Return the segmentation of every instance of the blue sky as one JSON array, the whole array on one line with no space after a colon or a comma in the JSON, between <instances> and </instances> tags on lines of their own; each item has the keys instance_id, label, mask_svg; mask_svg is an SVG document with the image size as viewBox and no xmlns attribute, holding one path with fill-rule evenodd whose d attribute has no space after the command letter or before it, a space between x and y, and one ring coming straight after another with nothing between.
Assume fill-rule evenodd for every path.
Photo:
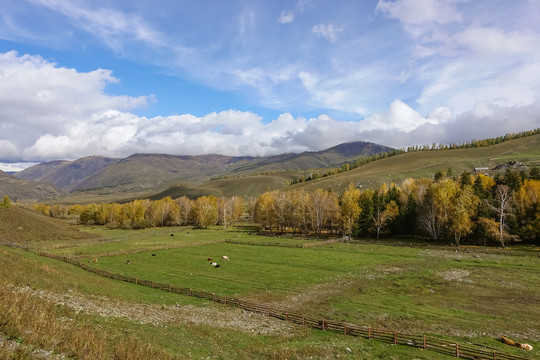
<instances>
[{"instance_id":1,"label":"blue sky","mask_svg":"<svg viewBox=\"0 0 540 360\"><path fill-rule=\"evenodd\" d=\"M419 144L454 143L540 127L540 2L536 0L332 0L261 1L221 0L184 1L180 0L125 1L115 0L3 0L0 13L0 169L14 170L28 163L93 155L121 157L136 153L262 155L321 150L344 142L362 140L397 147Z\"/></svg>"}]
</instances>

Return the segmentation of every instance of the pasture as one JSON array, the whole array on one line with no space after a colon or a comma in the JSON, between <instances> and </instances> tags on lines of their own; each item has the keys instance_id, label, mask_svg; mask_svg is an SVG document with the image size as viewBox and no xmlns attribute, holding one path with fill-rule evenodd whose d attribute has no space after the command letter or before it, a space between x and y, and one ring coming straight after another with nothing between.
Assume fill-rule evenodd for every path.
<instances>
[{"instance_id":1,"label":"pasture","mask_svg":"<svg viewBox=\"0 0 540 360\"><path fill-rule=\"evenodd\" d=\"M317 240L253 235L251 226L198 229L184 227L137 230L111 230L103 227L79 228L84 232L68 241L67 235L40 242L39 247L54 253L73 257L91 266L117 274L211 292L306 315L405 333L428 334L460 342L479 344L513 354L533 358L539 356L540 332L536 320L540 318L540 260L537 255L519 256L401 246L387 244L321 243ZM36 299L31 308L47 313L57 314L58 329L57 341L34 340L25 335L26 327L45 316L31 313L28 319L14 314L0 332L37 347L57 347L56 351L83 358L76 348L86 345L63 339L64 318L69 318L93 334L102 348L94 350L97 357L128 351L121 344L127 335L133 349L143 349L139 358L145 358L144 348L158 358L315 359L343 358L418 359L445 359L449 356L419 349L391 345L319 330L312 330L203 300L102 278L71 265L21 250L1 247L0 280L4 305L10 310L20 305L9 303L19 298L8 289L27 289ZM536 350L529 352L507 346L497 340L503 335L532 344ZM51 337L45 326L35 323L35 334L47 339ZM57 348L63 342L72 344L73 348ZM219 268L211 267L208 258L220 264ZM232 243L225 240L257 244L262 246ZM321 245L299 249L299 244ZM71 306L82 310L73 315ZM266 246L270 241L284 246ZM31 232L32 223L26 223L25 228ZM230 256L230 261L220 260L223 255ZM97 336L102 332L107 334L106 339ZM20 306L28 307L24 298ZM87 263L97 257L98 263ZM79 326L68 331L76 333Z\"/></svg>"},{"instance_id":2,"label":"pasture","mask_svg":"<svg viewBox=\"0 0 540 360\"><path fill-rule=\"evenodd\" d=\"M307 248L276 246L260 246L226 243L226 239L240 239L254 243L266 244L270 238L248 234L249 228L233 228L226 231L218 227L209 229L176 228L167 232L162 229L126 232L134 238L125 237L125 232L114 230L91 230L116 241L97 243L93 245L61 249L56 252L99 258L98 262L91 266L117 274L181 286L251 301L270 306L276 306L317 318L325 318L409 333L424 333L450 336L460 339L470 339L500 348L499 337L504 334L538 345L540 337L537 321L540 317L540 259L536 256L514 256L468 251L445 250L403 246L398 247L381 244L336 243ZM280 238L279 244L297 243L301 240ZM220 264L219 268L210 267L209 257ZM132 249L125 253L114 253L119 249ZM231 261L220 261L223 255L229 256ZM143 251L153 245L157 245L153 250Z\"/></svg>"}]
</instances>

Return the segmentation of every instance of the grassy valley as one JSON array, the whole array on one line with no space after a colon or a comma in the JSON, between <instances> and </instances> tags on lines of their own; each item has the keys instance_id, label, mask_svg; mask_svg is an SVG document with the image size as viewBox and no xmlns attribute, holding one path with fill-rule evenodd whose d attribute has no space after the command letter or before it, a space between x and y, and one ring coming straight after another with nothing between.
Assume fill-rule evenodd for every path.
<instances>
[{"instance_id":1,"label":"grassy valley","mask_svg":"<svg viewBox=\"0 0 540 360\"><path fill-rule=\"evenodd\" d=\"M140 230L110 230L103 227L75 228L67 223L33 213L23 225L29 234L37 234L47 227L53 229L40 246L50 252L75 258L100 270L212 292L312 316L405 333L416 333L447 338L465 344L480 344L487 348L528 358L537 356L540 337L535 320L540 316L538 264L538 256L515 256L477 252L472 249L458 252L440 249L391 245L396 243L362 244L336 243L307 248L243 245L224 242L230 240L265 244L268 238L250 234L250 227L196 229L191 227L181 227ZM75 358L169 358L302 359L365 358L396 359L446 359L447 355L408 346L394 346L383 342L312 329L203 300L104 278L60 261L39 256L32 252L0 246L3 265L0 270L2 305L0 333L18 347L18 359L34 359L36 349ZM18 229L8 228L7 224L24 210L14 207L0 211L0 224L10 238L16 236ZM497 340L503 334L535 346L533 353L503 345ZM231 261L219 261L219 270L208 265L207 257L218 259L226 253ZM276 242L307 242L316 244L318 240L297 240L282 238ZM33 309L24 313L14 312L19 307ZM7 349L0 347L0 354L8 354ZM92 258L98 259L98 263L87 263ZM26 239L18 237L22 245Z\"/></svg>"}]
</instances>

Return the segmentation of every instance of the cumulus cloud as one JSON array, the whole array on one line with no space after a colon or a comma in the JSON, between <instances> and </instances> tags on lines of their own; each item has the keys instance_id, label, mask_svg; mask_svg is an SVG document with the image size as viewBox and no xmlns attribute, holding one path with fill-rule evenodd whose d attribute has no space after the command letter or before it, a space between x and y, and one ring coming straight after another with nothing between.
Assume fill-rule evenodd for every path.
<instances>
[{"instance_id":1,"label":"cumulus cloud","mask_svg":"<svg viewBox=\"0 0 540 360\"><path fill-rule=\"evenodd\" d=\"M287 152L318 151L348 141L366 140L401 148L411 144L439 142L460 142L468 138L500 135L500 131L517 131L538 126L538 101L533 105L509 107L486 102L476 104L473 110L455 116L448 107L436 107L424 116L401 100L392 101L387 111L373 114L360 121L341 121L325 115L307 119L286 113L267 123L257 114L235 110L215 112L200 117L188 114L171 116L141 117L129 112L132 108L146 104L148 97L110 96L104 92L108 83L117 81L108 70L98 70L82 74L73 69L62 68L39 57L8 52L0 55L0 161L43 161L57 159L72 159L90 155L99 155L115 157L129 156L134 153L163 153L192 155L214 153L233 155L265 156ZM300 72L298 76L305 86L329 103L343 101L344 93L319 90L320 80L310 72ZM496 128L499 134L489 134L489 128Z\"/></svg>"},{"instance_id":2,"label":"cumulus cloud","mask_svg":"<svg viewBox=\"0 0 540 360\"><path fill-rule=\"evenodd\" d=\"M60 150L44 148L53 144L52 139L57 139L55 147L69 149L68 140L64 136L72 134L83 134L87 129L81 130L81 126L89 128L100 124L93 123L92 115L105 109L128 110L146 105L149 97L112 96L105 93L106 84L118 81L109 70L100 69L84 73L71 69L59 67L39 56L25 55L20 56L14 51L0 54L0 140L9 141L17 150L18 155L22 154L21 149L30 147L29 154L43 153L52 155ZM17 156L11 147L3 146L0 155L1 160L12 159Z\"/></svg>"},{"instance_id":3,"label":"cumulus cloud","mask_svg":"<svg viewBox=\"0 0 540 360\"><path fill-rule=\"evenodd\" d=\"M294 20L294 14L292 11L288 10L283 10L280 15L279 19L278 20L279 23L284 24L292 23Z\"/></svg>"},{"instance_id":4,"label":"cumulus cloud","mask_svg":"<svg viewBox=\"0 0 540 360\"><path fill-rule=\"evenodd\" d=\"M449 120L451 116L449 109L445 108L440 108L435 110L427 117L423 117L406 104L399 100L396 100L391 103L389 112L385 113L373 114L362 121L362 127L363 131L380 130L388 131L386 130L409 132L425 124L439 125Z\"/></svg>"},{"instance_id":5,"label":"cumulus cloud","mask_svg":"<svg viewBox=\"0 0 540 360\"><path fill-rule=\"evenodd\" d=\"M457 9L456 4L465 0L398 0L393 2L389 1L379 0L375 10L381 12L392 18L398 19L403 22L406 26L413 26L434 23L443 23L458 22L462 20L462 15Z\"/></svg>"},{"instance_id":6,"label":"cumulus cloud","mask_svg":"<svg viewBox=\"0 0 540 360\"><path fill-rule=\"evenodd\" d=\"M333 43L337 41L338 39L338 33L344 30L341 28L337 28L332 24L318 24L314 26L313 25L312 32L320 36Z\"/></svg>"}]
</instances>

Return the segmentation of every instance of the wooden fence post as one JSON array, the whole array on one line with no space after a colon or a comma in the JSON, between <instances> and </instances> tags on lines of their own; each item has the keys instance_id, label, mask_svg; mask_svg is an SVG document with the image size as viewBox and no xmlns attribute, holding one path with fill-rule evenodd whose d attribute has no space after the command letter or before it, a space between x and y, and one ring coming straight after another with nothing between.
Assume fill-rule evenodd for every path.
<instances>
[{"instance_id":1,"label":"wooden fence post","mask_svg":"<svg viewBox=\"0 0 540 360\"><path fill-rule=\"evenodd\" d=\"M136 277L135 279L135 283L137 286L138 282L138 280Z\"/></svg>"},{"instance_id":2,"label":"wooden fence post","mask_svg":"<svg viewBox=\"0 0 540 360\"><path fill-rule=\"evenodd\" d=\"M371 327L368 327L368 340L372 339L371 338Z\"/></svg>"},{"instance_id":3,"label":"wooden fence post","mask_svg":"<svg viewBox=\"0 0 540 360\"><path fill-rule=\"evenodd\" d=\"M346 323L343 323L344 331L344 335L347 335L347 327Z\"/></svg>"},{"instance_id":4,"label":"wooden fence post","mask_svg":"<svg viewBox=\"0 0 540 360\"><path fill-rule=\"evenodd\" d=\"M397 345L397 332L394 332L394 345Z\"/></svg>"},{"instance_id":5,"label":"wooden fence post","mask_svg":"<svg viewBox=\"0 0 540 360\"><path fill-rule=\"evenodd\" d=\"M215 293L212 293L212 301L215 302Z\"/></svg>"},{"instance_id":6,"label":"wooden fence post","mask_svg":"<svg viewBox=\"0 0 540 360\"><path fill-rule=\"evenodd\" d=\"M493 360L496 360L496 350L493 350Z\"/></svg>"},{"instance_id":7,"label":"wooden fence post","mask_svg":"<svg viewBox=\"0 0 540 360\"><path fill-rule=\"evenodd\" d=\"M172 292L172 286L170 283L169 288L169 292Z\"/></svg>"},{"instance_id":8,"label":"wooden fence post","mask_svg":"<svg viewBox=\"0 0 540 360\"><path fill-rule=\"evenodd\" d=\"M454 344L456 345L456 357L458 358L460 357L459 350L459 345L458 343Z\"/></svg>"},{"instance_id":9,"label":"wooden fence post","mask_svg":"<svg viewBox=\"0 0 540 360\"><path fill-rule=\"evenodd\" d=\"M425 350L427 346L427 342L426 335L423 335L423 349Z\"/></svg>"}]
</instances>

